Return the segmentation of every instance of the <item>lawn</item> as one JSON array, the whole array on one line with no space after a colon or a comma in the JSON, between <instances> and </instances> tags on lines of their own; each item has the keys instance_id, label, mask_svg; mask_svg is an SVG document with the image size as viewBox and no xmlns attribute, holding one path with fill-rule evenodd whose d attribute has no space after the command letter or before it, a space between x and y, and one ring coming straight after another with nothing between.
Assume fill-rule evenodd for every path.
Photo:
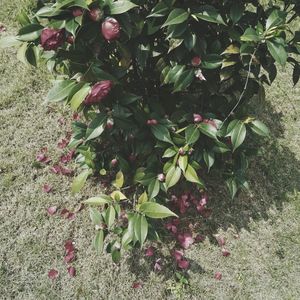
<instances>
[{"instance_id":1,"label":"lawn","mask_svg":"<svg viewBox=\"0 0 300 300\"><path fill-rule=\"evenodd\" d=\"M45 210L50 206L55 205L61 208L74 209L84 199L101 191L101 183L91 180L79 195L72 196L69 189L72 178L59 176L50 172L49 167L38 168L34 158L42 147L47 147L53 162L59 158L61 152L56 145L69 129L71 116L67 108L60 106L47 107L43 102L50 85L48 73L43 68L36 70L17 62L15 50L0 50L0 197L0 299L171 299L176 298L168 289L175 284L174 270L168 267L157 273L153 271L153 261L144 258L143 252L136 251L133 255L125 256L119 266L113 264L109 255L96 256L91 244L94 231L91 225L87 210L82 210L72 221L61 218L59 214L49 217ZM233 201L217 184L210 183L212 216L202 225L206 238L204 242L193 246L185 253L191 262L189 285L182 294L182 299L300 299L300 130L300 86L293 88L291 80L291 69L280 69L280 74L272 88L268 88L265 102L253 100L253 112L259 115L271 129L273 135L263 146L261 156L252 161L249 176L251 180L251 192L242 194ZM17 30L15 18L17 11L35 1L25 0L0 0L0 22L6 26L9 34ZM69 278L63 261L64 251L64 242L72 238L76 244L76 260L73 264L77 271L76 278ZM213 236L218 233L226 238L226 245L231 254L228 258L223 256ZM48 270L54 267L60 271L59 277L53 282L48 277ZM46 182L53 187L53 193L46 194L41 189ZM216 281L213 274L218 271L222 273L222 280ZM133 282L142 282L142 288L132 289ZM62 126L59 121L63 116L68 122Z\"/></svg>"}]
</instances>

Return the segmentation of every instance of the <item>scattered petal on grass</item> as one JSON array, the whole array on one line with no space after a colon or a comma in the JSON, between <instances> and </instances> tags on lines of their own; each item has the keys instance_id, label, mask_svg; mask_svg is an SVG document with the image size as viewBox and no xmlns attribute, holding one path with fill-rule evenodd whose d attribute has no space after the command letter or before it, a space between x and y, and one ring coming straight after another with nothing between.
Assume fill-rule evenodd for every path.
<instances>
[{"instance_id":1,"label":"scattered petal on grass","mask_svg":"<svg viewBox=\"0 0 300 300\"><path fill-rule=\"evenodd\" d=\"M223 236L217 235L215 236L219 246L221 247L225 245L226 241L225 243L225 238Z\"/></svg>"},{"instance_id":2,"label":"scattered petal on grass","mask_svg":"<svg viewBox=\"0 0 300 300\"><path fill-rule=\"evenodd\" d=\"M67 217L67 219L72 220L74 220L76 216L75 213L71 212L70 211Z\"/></svg>"},{"instance_id":3,"label":"scattered petal on grass","mask_svg":"<svg viewBox=\"0 0 300 300\"><path fill-rule=\"evenodd\" d=\"M53 189L50 185L46 184L44 184L43 187L43 192L48 193L50 193Z\"/></svg>"},{"instance_id":4,"label":"scattered petal on grass","mask_svg":"<svg viewBox=\"0 0 300 300\"><path fill-rule=\"evenodd\" d=\"M73 170L70 169L65 167L61 167L61 174L64 175L68 176L73 174Z\"/></svg>"},{"instance_id":5,"label":"scattered petal on grass","mask_svg":"<svg viewBox=\"0 0 300 300\"><path fill-rule=\"evenodd\" d=\"M161 258L160 258L156 260L154 266L154 271L161 271L162 268L161 263Z\"/></svg>"},{"instance_id":6,"label":"scattered petal on grass","mask_svg":"<svg viewBox=\"0 0 300 300\"><path fill-rule=\"evenodd\" d=\"M51 172L55 174L59 174L61 171L61 169L59 165L55 165L51 167L50 170Z\"/></svg>"},{"instance_id":7,"label":"scattered petal on grass","mask_svg":"<svg viewBox=\"0 0 300 300\"><path fill-rule=\"evenodd\" d=\"M66 219L73 220L74 220L76 216L75 213L72 212L65 208L60 212L60 214L61 216Z\"/></svg>"},{"instance_id":8,"label":"scattered petal on grass","mask_svg":"<svg viewBox=\"0 0 300 300\"><path fill-rule=\"evenodd\" d=\"M76 269L73 267L71 266L67 268L68 272L70 276L71 277L75 277L76 275Z\"/></svg>"},{"instance_id":9,"label":"scattered petal on grass","mask_svg":"<svg viewBox=\"0 0 300 300\"><path fill-rule=\"evenodd\" d=\"M154 247L151 246L147 248L145 252L145 256L147 257L150 257L154 255L154 249L155 251Z\"/></svg>"},{"instance_id":10,"label":"scattered petal on grass","mask_svg":"<svg viewBox=\"0 0 300 300\"><path fill-rule=\"evenodd\" d=\"M188 261L184 259L177 261L178 267L182 269L188 269L190 264L189 261Z\"/></svg>"},{"instance_id":11,"label":"scattered petal on grass","mask_svg":"<svg viewBox=\"0 0 300 300\"><path fill-rule=\"evenodd\" d=\"M57 145L58 147L58 148L62 149L66 148L69 142L67 139L63 138L63 139L59 141Z\"/></svg>"},{"instance_id":12,"label":"scattered petal on grass","mask_svg":"<svg viewBox=\"0 0 300 300\"><path fill-rule=\"evenodd\" d=\"M142 288L142 284L139 282L135 282L132 284L132 288L137 289L138 288Z\"/></svg>"},{"instance_id":13,"label":"scattered petal on grass","mask_svg":"<svg viewBox=\"0 0 300 300\"><path fill-rule=\"evenodd\" d=\"M176 259L174 260L179 261L181 260L183 256L183 252L179 250L174 249L172 253L172 256Z\"/></svg>"},{"instance_id":14,"label":"scattered petal on grass","mask_svg":"<svg viewBox=\"0 0 300 300\"><path fill-rule=\"evenodd\" d=\"M57 207L56 206L52 206L52 207L47 208L47 212L50 216L54 215L57 211Z\"/></svg>"},{"instance_id":15,"label":"scattered petal on grass","mask_svg":"<svg viewBox=\"0 0 300 300\"><path fill-rule=\"evenodd\" d=\"M2 33L6 31L6 27L4 25L0 24L0 33Z\"/></svg>"},{"instance_id":16,"label":"scattered petal on grass","mask_svg":"<svg viewBox=\"0 0 300 300\"><path fill-rule=\"evenodd\" d=\"M50 271L49 269L48 276L51 280L54 280L58 277L59 273L57 270L53 269L51 269Z\"/></svg>"},{"instance_id":17,"label":"scattered petal on grass","mask_svg":"<svg viewBox=\"0 0 300 300\"><path fill-rule=\"evenodd\" d=\"M85 204L81 203L75 208L74 212L77 213L84 209L84 205Z\"/></svg>"},{"instance_id":18,"label":"scattered petal on grass","mask_svg":"<svg viewBox=\"0 0 300 300\"><path fill-rule=\"evenodd\" d=\"M222 255L226 257L228 257L230 254L230 252L224 248L222 250Z\"/></svg>"},{"instance_id":19,"label":"scattered petal on grass","mask_svg":"<svg viewBox=\"0 0 300 300\"><path fill-rule=\"evenodd\" d=\"M51 159L48 157L43 153L39 153L36 157L36 160L39 162L47 164L51 162Z\"/></svg>"},{"instance_id":20,"label":"scattered petal on grass","mask_svg":"<svg viewBox=\"0 0 300 300\"><path fill-rule=\"evenodd\" d=\"M73 250L72 252L70 252L64 257L64 261L65 263L69 263L73 261L75 258L75 254Z\"/></svg>"},{"instance_id":21,"label":"scattered petal on grass","mask_svg":"<svg viewBox=\"0 0 300 300\"><path fill-rule=\"evenodd\" d=\"M195 242L203 242L205 240L205 236L204 235L198 234L195 238Z\"/></svg>"},{"instance_id":22,"label":"scattered petal on grass","mask_svg":"<svg viewBox=\"0 0 300 300\"><path fill-rule=\"evenodd\" d=\"M68 254L71 252L74 252L75 250L74 246L74 242L71 240L67 240L65 243L64 247L67 255Z\"/></svg>"},{"instance_id":23,"label":"scattered petal on grass","mask_svg":"<svg viewBox=\"0 0 300 300\"><path fill-rule=\"evenodd\" d=\"M60 161L61 163L66 164L71 161L74 156L75 151L73 150L70 151L66 154L62 156L61 155Z\"/></svg>"},{"instance_id":24,"label":"scattered petal on grass","mask_svg":"<svg viewBox=\"0 0 300 300\"><path fill-rule=\"evenodd\" d=\"M58 123L61 125L65 125L66 123L66 121L64 117L60 117L58 120Z\"/></svg>"},{"instance_id":25,"label":"scattered petal on grass","mask_svg":"<svg viewBox=\"0 0 300 300\"><path fill-rule=\"evenodd\" d=\"M182 248L187 249L194 243L194 239L192 237L191 233L186 233L182 234L179 234L177 237L178 240Z\"/></svg>"},{"instance_id":26,"label":"scattered petal on grass","mask_svg":"<svg viewBox=\"0 0 300 300\"><path fill-rule=\"evenodd\" d=\"M215 279L217 280L221 280L222 278L222 273L220 272L216 272L214 276Z\"/></svg>"}]
</instances>

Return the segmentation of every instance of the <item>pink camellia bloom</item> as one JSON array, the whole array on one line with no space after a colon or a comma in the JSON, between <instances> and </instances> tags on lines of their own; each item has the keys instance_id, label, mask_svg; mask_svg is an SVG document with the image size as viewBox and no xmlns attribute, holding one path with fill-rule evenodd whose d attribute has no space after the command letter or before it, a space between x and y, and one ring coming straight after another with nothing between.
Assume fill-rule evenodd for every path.
<instances>
[{"instance_id":1,"label":"pink camellia bloom","mask_svg":"<svg viewBox=\"0 0 300 300\"><path fill-rule=\"evenodd\" d=\"M65 30L63 29L58 29L44 28L41 33L41 45L43 49L48 51L51 50L56 50L61 46L62 46L65 40Z\"/></svg>"},{"instance_id":2,"label":"pink camellia bloom","mask_svg":"<svg viewBox=\"0 0 300 300\"><path fill-rule=\"evenodd\" d=\"M188 263L190 262L185 259L183 259L177 262L179 268L184 269L188 269L190 264Z\"/></svg>"},{"instance_id":3,"label":"pink camellia bloom","mask_svg":"<svg viewBox=\"0 0 300 300\"><path fill-rule=\"evenodd\" d=\"M201 115L199 114L193 114L194 121L195 123L199 123L202 122L203 119Z\"/></svg>"},{"instance_id":4,"label":"pink camellia bloom","mask_svg":"<svg viewBox=\"0 0 300 300\"><path fill-rule=\"evenodd\" d=\"M98 7L90 9L89 13L89 17L92 21L97 22L99 22L101 19L103 15L103 13L100 8L96 8Z\"/></svg>"},{"instance_id":5,"label":"pink camellia bloom","mask_svg":"<svg viewBox=\"0 0 300 300\"><path fill-rule=\"evenodd\" d=\"M112 81L108 80L104 80L97 83L92 87L90 92L87 96L84 101L84 104L89 105L100 103L103 99L107 97L111 90L112 86Z\"/></svg>"},{"instance_id":6,"label":"pink camellia bloom","mask_svg":"<svg viewBox=\"0 0 300 300\"><path fill-rule=\"evenodd\" d=\"M106 18L102 24L102 34L104 38L108 41L112 41L118 39L120 35L120 27L119 22L115 19L111 17L107 18Z\"/></svg>"},{"instance_id":7,"label":"pink camellia bloom","mask_svg":"<svg viewBox=\"0 0 300 300\"><path fill-rule=\"evenodd\" d=\"M83 13L83 9L79 7L75 7L72 9L72 13L74 17L77 17L82 15Z\"/></svg>"},{"instance_id":8,"label":"pink camellia bloom","mask_svg":"<svg viewBox=\"0 0 300 300\"><path fill-rule=\"evenodd\" d=\"M187 249L194 243L194 240L191 234L192 233L184 233L182 234L178 234L177 238L182 248Z\"/></svg>"},{"instance_id":9,"label":"pink camellia bloom","mask_svg":"<svg viewBox=\"0 0 300 300\"><path fill-rule=\"evenodd\" d=\"M145 256L148 257L152 257L154 254L154 247L151 246L147 248L145 252Z\"/></svg>"},{"instance_id":10,"label":"pink camellia bloom","mask_svg":"<svg viewBox=\"0 0 300 300\"><path fill-rule=\"evenodd\" d=\"M199 56L195 56L195 58L194 56L191 62L194 67L196 67L200 65L201 63L201 58Z\"/></svg>"}]
</instances>

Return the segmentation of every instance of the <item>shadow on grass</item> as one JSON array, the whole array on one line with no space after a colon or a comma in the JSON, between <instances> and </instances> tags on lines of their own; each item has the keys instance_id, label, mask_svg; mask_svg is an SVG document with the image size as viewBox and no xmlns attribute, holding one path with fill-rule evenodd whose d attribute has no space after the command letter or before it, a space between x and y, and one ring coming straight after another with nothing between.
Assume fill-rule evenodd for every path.
<instances>
[{"instance_id":1,"label":"shadow on grass","mask_svg":"<svg viewBox=\"0 0 300 300\"><path fill-rule=\"evenodd\" d=\"M289 148L280 144L279 139L284 136L283 117L283 112L276 112L274 108L268 103L264 103L263 108L264 114L259 118L268 125L272 132L272 136L262 148L261 155L253 159L250 163L248 175L251 191L248 193L242 192L232 201L229 196L223 180L219 176L209 178L208 186L209 202L208 207L213 210L210 217L206 219L197 218L193 221L200 221L200 233L209 239L211 243L216 244L217 242L215 236L219 230L225 231L232 228L238 234L242 229L250 231L250 223L253 221L265 220L269 219L270 208L275 208L279 211L283 209L283 204L291 199L296 190L300 190L300 162ZM153 269L154 263L152 258L151 262L143 260L144 253L137 251L128 258L127 262L132 273L136 275L137 280L146 280L149 276L149 270ZM161 275L165 281L174 277L175 268L173 258L165 258L165 263L168 267L163 268ZM191 270L195 273L205 273L204 269L194 261L190 260L191 264Z\"/></svg>"}]
</instances>

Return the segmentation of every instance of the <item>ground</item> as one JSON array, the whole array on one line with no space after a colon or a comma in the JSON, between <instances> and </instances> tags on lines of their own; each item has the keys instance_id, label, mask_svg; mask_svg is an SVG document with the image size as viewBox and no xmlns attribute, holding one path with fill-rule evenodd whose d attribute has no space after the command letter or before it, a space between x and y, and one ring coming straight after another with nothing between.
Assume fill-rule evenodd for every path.
<instances>
[{"instance_id":1,"label":"ground","mask_svg":"<svg viewBox=\"0 0 300 300\"><path fill-rule=\"evenodd\" d=\"M166 290L174 283L173 270L169 269L158 273L152 271L153 265L137 251L134 255L124 257L120 266L114 266L109 255L97 256L91 246L93 231L87 211L81 211L73 221L63 219L59 216L48 217L45 209L52 205L73 209L80 201L101 191L100 183L92 182L77 196L70 195L71 178L58 176L49 172L49 167L36 168L35 157L42 147L47 146L54 161L60 153L56 146L59 139L65 136L66 127L60 125L58 121L61 116L69 118L68 109L62 106L50 108L43 104L45 96L50 85L46 70L35 70L16 61L15 49L0 50L0 216L0 299L172 299L176 297ZM190 285L182 295L182 299L300 299L300 193L300 138L299 134L300 86L292 88L291 69L283 69L272 88L267 89L266 100L254 105L257 114L268 124L272 132L272 138L265 141L261 155L252 162L249 176L251 180L251 193L241 195L233 201L222 193L215 193L210 205L213 209L212 217L204 225L209 231L206 240L187 251L187 257L191 260ZM34 1L26 0L0 0L0 23L6 24L9 34L16 31L15 15L19 10ZM76 242L77 258L74 264L78 275L70 280L63 261L64 241L71 238ZM230 257L223 257L217 244L212 236L218 232L226 237L227 246L231 253ZM60 272L59 278L53 282L47 277L50 268L57 268ZM54 186L54 192L46 195L41 188L46 182ZM134 281L142 282L142 288L134 290L131 286ZM219 270L223 276L222 280L216 281L213 274Z\"/></svg>"}]
</instances>

